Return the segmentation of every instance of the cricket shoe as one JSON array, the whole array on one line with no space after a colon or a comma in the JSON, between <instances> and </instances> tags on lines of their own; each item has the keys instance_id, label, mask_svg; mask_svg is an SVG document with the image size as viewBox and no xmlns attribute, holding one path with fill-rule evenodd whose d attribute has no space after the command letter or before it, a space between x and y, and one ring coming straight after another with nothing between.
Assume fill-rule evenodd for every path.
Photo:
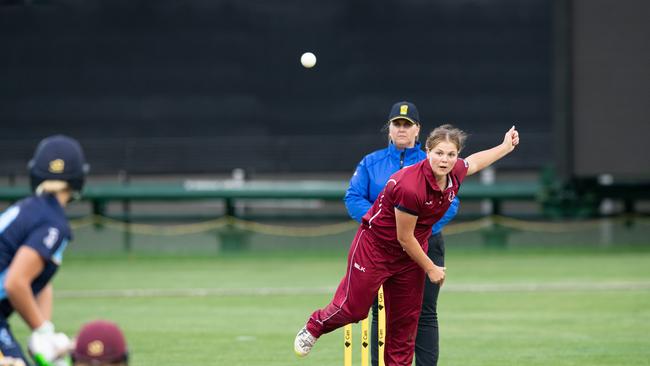
<instances>
[{"instance_id":1,"label":"cricket shoe","mask_svg":"<svg viewBox=\"0 0 650 366\"><path fill-rule=\"evenodd\" d=\"M305 326L298 332L295 338L294 343L294 351L298 357L303 357L307 356L310 352L313 346L318 339L312 335L308 331Z\"/></svg>"}]
</instances>

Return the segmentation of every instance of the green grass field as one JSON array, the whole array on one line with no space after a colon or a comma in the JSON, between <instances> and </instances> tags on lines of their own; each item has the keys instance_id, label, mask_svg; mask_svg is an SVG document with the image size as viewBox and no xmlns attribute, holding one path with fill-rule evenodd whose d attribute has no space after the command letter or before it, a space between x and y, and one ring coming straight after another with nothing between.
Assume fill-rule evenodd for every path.
<instances>
[{"instance_id":1,"label":"green grass field","mask_svg":"<svg viewBox=\"0 0 650 366\"><path fill-rule=\"evenodd\" d=\"M344 271L344 251L298 252L294 251L180 258L126 257L96 258L67 257L56 279L54 321L59 330L73 335L83 322L97 318L113 319L124 328L130 346L133 365L342 365L342 334L340 330L321 338L312 353L305 359L297 359L292 350L293 337L313 310L326 304ZM601 248L491 250L485 249L447 250L448 277L438 302L441 328L441 365L650 365L650 250L644 247L623 249ZM16 315L11 322L19 340L25 341L29 332ZM355 343L355 362L359 362Z\"/></svg>"}]
</instances>

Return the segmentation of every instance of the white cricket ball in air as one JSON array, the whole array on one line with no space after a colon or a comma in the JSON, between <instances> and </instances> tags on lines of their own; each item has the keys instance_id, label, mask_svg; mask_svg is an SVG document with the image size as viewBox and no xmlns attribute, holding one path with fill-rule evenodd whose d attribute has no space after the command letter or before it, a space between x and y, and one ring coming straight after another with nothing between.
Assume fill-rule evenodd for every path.
<instances>
[{"instance_id":1,"label":"white cricket ball in air","mask_svg":"<svg viewBox=\"0 0 650 366\"><path fill-rule=\"evenodd\" d=\"M306 68L311 68L315 66L317 60L315 55L313 53L309 52L304 52L306 53L303 53L300 59L301 64Z\"/></svg>"}]
</instances>

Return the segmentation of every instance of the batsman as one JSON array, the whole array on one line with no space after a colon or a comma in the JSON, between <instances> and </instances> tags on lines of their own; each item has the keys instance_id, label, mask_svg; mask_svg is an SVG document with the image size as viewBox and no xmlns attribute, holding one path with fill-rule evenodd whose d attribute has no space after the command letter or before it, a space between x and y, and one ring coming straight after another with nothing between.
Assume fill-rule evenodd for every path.
<instances>
[{"instance_id":1,"label":"batsman","mask_svg":"<svg viewBox=\"0 0 650 366\"><path fill-rule=\"evenodd\" d=\"M63 254L72 236L64 210L68 203L77 196L82 189L88 169L81 146L76 140L62 135L45 138L38 146L33 158L28 165L33 195L18 202L7 209L0 217L0 358L9 357L20 360L29 365L28 361L11 331L7 318L16 310L32 331L28 344L28 349L37 365L68 365L68 353L72 347L72 342L65 334L55 332L55 327L51 321L53 296L51 281L62 261Z\"/></svg>"}]
</instances>

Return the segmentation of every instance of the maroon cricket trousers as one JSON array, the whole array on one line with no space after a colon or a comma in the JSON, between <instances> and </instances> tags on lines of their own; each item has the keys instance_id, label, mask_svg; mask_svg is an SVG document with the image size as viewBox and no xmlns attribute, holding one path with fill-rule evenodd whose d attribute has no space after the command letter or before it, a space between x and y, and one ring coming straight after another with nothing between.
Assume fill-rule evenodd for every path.
<instances>
[{"instance_id":1,"label":"maroon cricket trousers","mask_svg":"<svg viewBox=\"0 0 650 366\"><path fill-rule=\"evenodd\" d=\"M376 240L370 231L361 225L350 248L346 273L335 292L333 300L325 307L314 312L307 323L307 329L315 338L348 324L365 319L381 285L383 283L386 313L386 329L385 366L412 365L418 320L422 305L424 271L400 248L384 245Z\"/></svg>"}]
</instances>

